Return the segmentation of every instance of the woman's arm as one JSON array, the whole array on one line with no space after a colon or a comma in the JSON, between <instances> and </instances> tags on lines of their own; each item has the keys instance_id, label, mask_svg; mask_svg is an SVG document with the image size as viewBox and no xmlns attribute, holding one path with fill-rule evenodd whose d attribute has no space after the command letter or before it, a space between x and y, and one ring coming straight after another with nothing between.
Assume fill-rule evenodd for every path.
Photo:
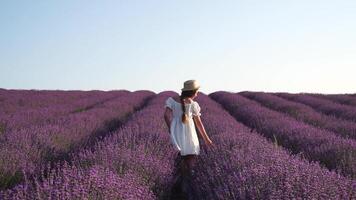
<instances>
[{"instance_id":1,"label":"woman's arm","mask_svg":"<svg viewBox=\"0 0 356 200\"><path fill-rule=\"evenodd\" d=\"M164 115L164 118L169 131L170 133L170 127L171 121L170 117L172 113L172 110L170 108L166 107Z\"/></svg>"},{"instance_id":2,"label":"woman's arm","mask_svg":"<svg viewBox=\"0 0 356 200\"><path fill-rule=\"evenodd\" d=\"M206 143L211 144L212 144L212 142L208 136L202 123L200 116L193 116L193 118L196 124L200 134Z\"/></svg>"}]
</instances>

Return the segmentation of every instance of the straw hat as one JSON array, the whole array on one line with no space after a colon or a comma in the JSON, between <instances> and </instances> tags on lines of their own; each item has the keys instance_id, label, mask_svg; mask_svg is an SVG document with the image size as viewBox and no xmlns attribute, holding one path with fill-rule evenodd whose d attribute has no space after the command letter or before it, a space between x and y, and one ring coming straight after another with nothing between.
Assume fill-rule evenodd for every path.
<instances>
[{"instance_id":1,"label":"straw hat","mask_svg":"<svg viewBox=\"0 0 356 200\"><path fill-rule=\"evenodd\" d=\"M195 80L188 80L184 82L184 88L180 89L183 91L187 91L192 90L199 89L200 87L199 83Z\"/></svg>"}]
</instances>

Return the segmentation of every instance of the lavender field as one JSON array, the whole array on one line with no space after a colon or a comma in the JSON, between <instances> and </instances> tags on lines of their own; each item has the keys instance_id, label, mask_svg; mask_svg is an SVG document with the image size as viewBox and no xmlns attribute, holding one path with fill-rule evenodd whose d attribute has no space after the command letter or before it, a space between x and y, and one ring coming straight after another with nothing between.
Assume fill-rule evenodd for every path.
<instances>
[{"instance_id":1,"label":"lavender field","mask_svg":"<svg viewBox=\"0 0 356 200\"><path fill-rule=\"evenodd\" d=\"M235 93L220 91L209 94L199 93L195 100L201 107L201 119L209 136L216 146L212 148L207 148L199 134L201 152L196 163L190 186L192 190L185 196L176 190L177 153L170 142L169 133L163 117L165 99L179 94L172 91L157 93L145 90L131 92L126 90L106 91L90 91L10 90L0 89L0 199L128 199L132 200L145 199L329 199L356 199L356 95L346 94L272 93L247 91Z\"/></svg>"}]
</instances>

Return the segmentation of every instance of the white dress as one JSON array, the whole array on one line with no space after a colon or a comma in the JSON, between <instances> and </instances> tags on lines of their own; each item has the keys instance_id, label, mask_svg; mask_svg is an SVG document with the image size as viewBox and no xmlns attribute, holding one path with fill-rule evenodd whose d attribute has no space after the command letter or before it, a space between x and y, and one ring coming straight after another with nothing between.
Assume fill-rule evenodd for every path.
<instances>
[{"instance_id":1,"label":"white dress","mask_svg":"<svg viewBox=\"0 0 356 200\"><path fill-rule=\"evenodd\" d=\"M173 117L170 126L170 130L171 134L170 135L171 141L175 148L179 151L182 156L192 154L199 155L200 148L199 146L199 142L196 131L195 126L193 119L193 116L199 116L201 115L200 111L200 107L198 102L194 101L189 104L185 104L186 109L186 113L188 116L188 121L185 125L182 121L182 109L181 104L176 101L170 96L166 101L164 107L168 107L172 109L173 113Z\"/></svg>"}]
</instances>

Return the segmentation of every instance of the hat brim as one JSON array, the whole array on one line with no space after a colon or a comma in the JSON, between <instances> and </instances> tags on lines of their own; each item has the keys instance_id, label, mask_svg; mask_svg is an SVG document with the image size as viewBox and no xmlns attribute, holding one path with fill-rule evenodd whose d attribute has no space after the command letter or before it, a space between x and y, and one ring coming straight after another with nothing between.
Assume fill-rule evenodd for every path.
<instances>
[{"instance_id":1,"label":"hat brim","mask_svg":"<svg viewBox=\"0 0 356 200\"><path fill-rule=\"evenodd\" d=\"M185 88L180 89L183 91L189 91L196 90L200 89L200 86L196 87L198 88L189 89Z\"/></svg>"}]
</instances>

